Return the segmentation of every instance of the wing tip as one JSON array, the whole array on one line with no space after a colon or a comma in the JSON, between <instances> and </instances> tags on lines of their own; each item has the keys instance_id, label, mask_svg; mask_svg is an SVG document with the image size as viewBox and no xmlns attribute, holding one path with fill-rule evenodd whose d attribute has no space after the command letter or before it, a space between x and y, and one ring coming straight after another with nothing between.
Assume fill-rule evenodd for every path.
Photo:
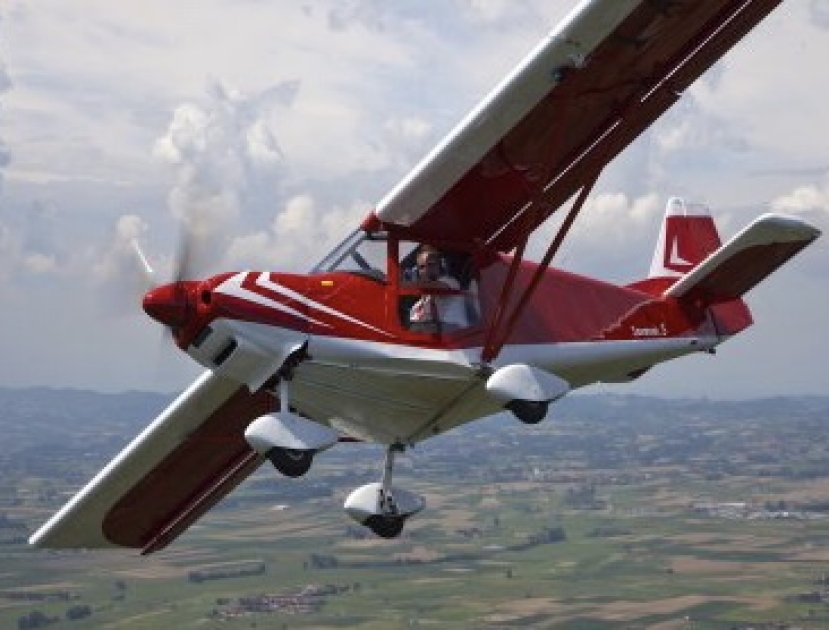
<instances>
[{"instance_id":1,"label":"wing tip","mask_svg":"<svg viewBox=\"0 0 829 630\"><path fill-rule=\"evenodd\" d=\"M769 212L762 215L755 220L754 224L759 224L773 231L780 241L797 241L810 242L821 236L822 231L811 223L795 215Z\"/></svg>"},{"instance_id":2,"label":"wing tip","mask_svg":"<svg viewBox=\"0 0 829 630\"><path fill-rule=\"evenodd\" d=\"M90 524L83 527L62 528L54 517L30 535L27 541L29 546L40 549L51 550L79 550L102 549L123 548L123 546L115 544L106 537L104 533Z\"/></svg>"}]
</instances>

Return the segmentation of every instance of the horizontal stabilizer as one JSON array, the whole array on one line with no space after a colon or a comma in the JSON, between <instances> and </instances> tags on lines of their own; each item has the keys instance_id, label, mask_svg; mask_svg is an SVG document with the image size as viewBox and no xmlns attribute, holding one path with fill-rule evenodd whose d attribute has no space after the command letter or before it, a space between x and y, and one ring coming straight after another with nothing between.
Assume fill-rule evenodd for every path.
<instances>
[{"instance_id":1,"label":"horizontal stabilizer","mask_svg":"<svg viewBox=\"0 0 829 630\"><path fill-rule=\"evenodd\" d=\"M765 213L700 263L666 290L665 295L670 297L700 299L707 303L721 302L739 298L818 237L822 232L799 218Z\"/></svg>"}]
</instances>

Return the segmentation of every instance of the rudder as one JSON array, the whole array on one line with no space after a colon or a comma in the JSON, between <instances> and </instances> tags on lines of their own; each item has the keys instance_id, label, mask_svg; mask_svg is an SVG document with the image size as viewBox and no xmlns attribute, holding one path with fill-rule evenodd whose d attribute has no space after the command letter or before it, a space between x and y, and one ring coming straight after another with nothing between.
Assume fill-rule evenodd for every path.
<instances>
[{"instance_id":1,"label":"rudder","mask_svg":"<svg viewBox=\"0 0 829 630\"><path fill-rule=\"evenodd\" d=\"M681 198L676 197L668 199L658 241L654 253L648 278L675 278L683 276L721 246L721 241L708 206L698 203L690 203Z\"/></svg>"}]
</instances>

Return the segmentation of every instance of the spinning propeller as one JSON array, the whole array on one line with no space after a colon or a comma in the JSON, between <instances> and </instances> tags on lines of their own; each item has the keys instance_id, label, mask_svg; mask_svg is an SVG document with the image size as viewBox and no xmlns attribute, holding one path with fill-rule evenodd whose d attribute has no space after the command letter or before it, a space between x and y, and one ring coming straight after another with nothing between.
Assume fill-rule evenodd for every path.
<instances>
[{"instance_id":1,"label":"spinning propeller","mask_svg":"<svg viewBox=\"0 0 829 630\"><path fill-rule=\"evenodd\" d=\"M190 232L183 229L175 259L171 281L165 284L160 284L154 271L137 242L133 241L133 246L141 265L147 289L142 301L143 309L150 317L164 325L169 333L176 339L178 330L185 326L196 307L196 295L199 281L190 280L194 265L194 251L193 240Z\"/></svg>"}]
</instances>

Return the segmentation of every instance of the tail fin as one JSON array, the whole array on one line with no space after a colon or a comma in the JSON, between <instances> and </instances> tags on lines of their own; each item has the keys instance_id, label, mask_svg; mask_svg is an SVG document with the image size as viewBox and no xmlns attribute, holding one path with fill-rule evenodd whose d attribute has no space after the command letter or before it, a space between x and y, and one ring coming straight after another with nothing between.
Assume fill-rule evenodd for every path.
<instances>
[{"instance_id":1,"label":"tail fin","mask_svg":"<svg viewBox=\"0 0 829 630\"><path fill-rule=\"evenodd\" d=\"M721 241L708 207L702 204L687 202L680 198L670 198L667 203L661 230L650 268L649 278L676 278L685 275L721 246Z\"/></svg>"},{"instance_id":2,"label":"tail fin","mask_svg":"<svg viewBox=\"0 0 829 630\"><path fill-rule=\"evenodd\" d=\"M693 301L699 305L710 305L738 299L822 234L818 229L798 218L767 213L757 219L722 246L707 205L688 203L677 197L668 201L659 238L652 262L648 281L637 283L641 288L685 301Z\"/></svg>"}]
</instances>

